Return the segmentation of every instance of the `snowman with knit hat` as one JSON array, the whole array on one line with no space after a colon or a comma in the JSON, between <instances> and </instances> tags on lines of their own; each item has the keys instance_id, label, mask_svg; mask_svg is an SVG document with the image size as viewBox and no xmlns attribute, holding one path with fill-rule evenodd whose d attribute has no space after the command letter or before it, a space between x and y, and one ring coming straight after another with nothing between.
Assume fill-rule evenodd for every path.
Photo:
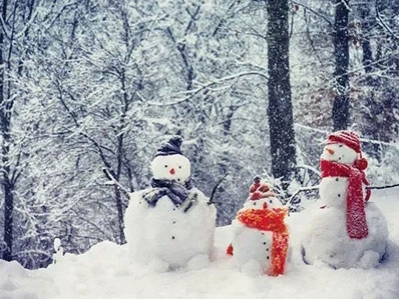
<instances>
[{"instance_id":1,"label":"snowman with knit hat","mask_svg":"<svg viewBox=\"0 0 399 299\"><path fill-rule=\"evenodd\" d=\"M236 218L232 224L233 238L231 243L227 249L227 254L232 255L235 263L241 271L251 276L263 274L273 276L277 276L284 273L286 260L288 249L288 230L284 220L288 211L282 205L270 188L259 176L256 176L253 183L250 188L250 192L249 197L242 209L237 212Z\"/></svg>"},{"instance_id":2,"label":"snowman with knit hat","mask_svg":"<svg viewBox=\"0 0 399 299\"><path fill-rule=\"evenodd\" d=\"M208 266L212 254L216 215L216 210L214 206L208 204L208 198L191 184L191 168L190 161L181 153L182 138L176 135L160 147L151 163L151 169L153 176L151 182L151 188L132 193L129 201L129 205L125 213L125 233L130 257L133 262L143 264L156 271L162 272L179 268L198 269Z\"/></svg>"},{"instance_id":3,"label":"snowman with knit hat","mask_svg":"<svg viewBox=\"0 0 399 299\"><path fill-rule=\"evenodd\" d=\"M370 202L370 190L365 190L365 186L369 185L364 171L367 167L367 160L362 157L360 138L355 132L344 130L330 134L327 141L320 159L320 164L322 176L319 192L323 207L314 211L314 217L310 223L302 243L304 261L309 264L323 264L335 268L371 268L377 266L384 256L388 240L388 232L386 219L374 203Z\"/></svg>"}]
</instances>

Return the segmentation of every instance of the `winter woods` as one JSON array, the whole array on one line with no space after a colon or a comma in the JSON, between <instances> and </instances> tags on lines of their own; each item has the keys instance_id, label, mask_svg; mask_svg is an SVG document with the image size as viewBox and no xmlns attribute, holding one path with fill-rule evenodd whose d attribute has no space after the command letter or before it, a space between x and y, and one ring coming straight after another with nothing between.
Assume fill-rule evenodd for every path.
<instances>
[{"instance_id":1,"label":"winter woods","mask_svg":"<svg viewBox=\"0 0 399 299\"><path fill-rule=\"evenodd\" d=\"M65 252L81 253L101 240L125 243L123 216L128 202L118 189L104 185L103 167L110 169L114 177L132 192L146 188L151 176L147 167L159 143L176 134L185 138L185 153L193 165L192 177L196 186L208 196L220 178L230 172L215 194L218 225L229 224L246 198L249 179L259 173L272 178L284 159L272 160L279 148L271 150L285 133L290 152L288 169L300 165L317 168L320 143L333 125L333 107L339 92L343 90L349 101L343 113L348 116L348 126L354 126L369 142L365 146L366 153L372 156L370 172L381 183L399 180L393 157L397 154L398 114L398 4L394 1L346 1L347 23L340 19L335 1L292 1L279 8L286 18L285 57L271 57L273 31L268 28L273 20L268 13L274 9L265 1L195 1L191 0L111 1L49 1L14 0L1 2L0 61L1 184L0 203L0 258L17 260L27 267L34 268L44 266L51 262L54 238L60 238ZM348 46L348 64L339 75L336 43L337 23L341 24ZM270 89L278 84L269 68L273 62L277 73L285 62L284 101ZM378 172L386 164L393 170L383 176ZM340 77L348 77L345 86L337 87ZM271 100L280 101L283 107L273 106Z\"/></svg>"}]
</instances>

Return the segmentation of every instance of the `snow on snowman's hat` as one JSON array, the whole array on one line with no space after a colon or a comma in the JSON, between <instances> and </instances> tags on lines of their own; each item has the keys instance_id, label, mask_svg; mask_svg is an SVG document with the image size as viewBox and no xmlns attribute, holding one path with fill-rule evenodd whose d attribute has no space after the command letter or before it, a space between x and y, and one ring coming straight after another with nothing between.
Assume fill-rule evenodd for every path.
<instances>
[{"instance_id":1,"label":"snow on snowman's hat","mask_svg":"<svg viewBox=\"0 0 399 299\"><path fill-rule=\"evenodd\" d=\"M346 130L341 130L330 134L326 143L327 145L329 144L340 143L345 145L352 149L361 156L360 157L360 158L356 160L355 165L355 166L361 170L365 170L367 168L368 164L367 160L364 158L362 158L361 144L359 135L356 133L352 131Z\"/></svg>"},{"instance_id":2,"label":"snow on snowman's hat","mask_svg":"<svg viewBox=\"0 0 399 299\"><path fill-rule=\"evenodd\" d=\"M183 141L181 137L179 136L173 136L168 142L163 144L157 151L155 155L155 157L160 156L164 156L178 154L182 155L181 149L180 148Z\"/></svg>"}]
</instances>

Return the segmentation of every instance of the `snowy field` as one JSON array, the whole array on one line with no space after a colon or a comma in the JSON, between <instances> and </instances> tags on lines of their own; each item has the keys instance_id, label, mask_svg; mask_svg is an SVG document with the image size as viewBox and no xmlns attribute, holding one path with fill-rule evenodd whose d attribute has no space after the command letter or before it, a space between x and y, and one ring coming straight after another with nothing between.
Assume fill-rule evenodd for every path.
<instances>
[{"instance_id":1,"label":"snowy field","mask_svg":"<svg viewBox=\"0 0 399 299\"><path fill-rule=\"evenodd\" d=\"M304 225L309 219L309 214L313 208L317 208L318 203L311 205L303 212L291 215L287 220L290 227L291 239L291 255L285 275L277 277L260 276L250 277L238 271L230 258L223 254L230 241L230 226L217 228L215 240L216 251L214 260L208 269L159 273L151 272L144 268L129 264L127 256L127 246L121 246L108 242L103 242L91 248L87 253L77 256L67 254L60 262L45 269L31 271L23 269L18 263L0 261L0 299L104 299L182 298L186 299L207 298L243 298L247 299L258 298L283 298L364 299L399 299L399 188L374 192L371 199L377 204L387 217L391 241L388 259L377 268L369 270L353 269L342 269L336 270L307 265L302 262L299 243Z\"/></svg>"}]
</instances>

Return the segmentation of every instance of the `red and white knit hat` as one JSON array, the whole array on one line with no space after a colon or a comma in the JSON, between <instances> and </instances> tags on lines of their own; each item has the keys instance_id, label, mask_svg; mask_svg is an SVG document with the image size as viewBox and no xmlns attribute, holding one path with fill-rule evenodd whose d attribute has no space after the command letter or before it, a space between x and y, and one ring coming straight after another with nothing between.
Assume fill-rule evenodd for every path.
<instances>
[{"instance_id":1,"label":"red and white knit hat","mask_svg":"<svg viewBox=\"0 0 399 299\"><path fill-rule=\"evenodd\" d=\"M361 154L361 148L360 139L359 135L352 131L342 130L330 134L326 143L327 144L340 143L344 144L352 149L356 152L360 154Z\"/></svg>"},{"instance_id":2,"label":"red and white knit hat","mask_svg":"<svg viewBox=\"0 0 399 299\"><path fill-rule=\"evenodd\" d=\"M341 143L347 146L352 149L361 156L360 157L360 158L356 160L355 165L355 166L361 170L365 170L367 168L368 164L366 159L362 158L361 143L360 138L358 134L352 131L346 130L341 130L330 134L327 141L326 142L327 146L329 144Z\"/></svg>"}]
</instances>

